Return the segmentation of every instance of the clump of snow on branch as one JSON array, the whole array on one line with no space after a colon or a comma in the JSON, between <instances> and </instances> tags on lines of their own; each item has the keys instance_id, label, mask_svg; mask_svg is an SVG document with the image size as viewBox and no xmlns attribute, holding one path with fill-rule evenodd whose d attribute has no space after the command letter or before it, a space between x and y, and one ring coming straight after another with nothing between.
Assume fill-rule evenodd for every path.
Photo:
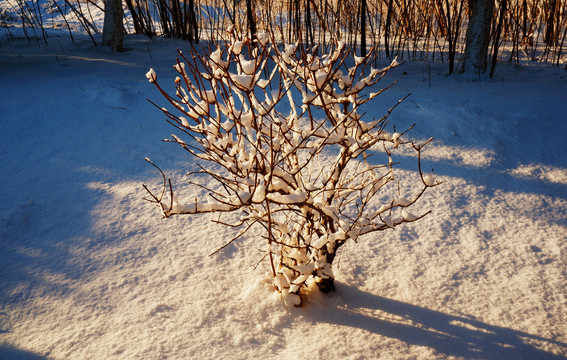
<instances>
[{"instance_id":1,"label":"clump of snow on branch","mask_svg":"<svg viewBox=\"0 0 567 360\"><path fill-rule=\"evenodd\" d=\"M151 69L146 76L159 90L173 108L161 109L178 132L169 140L178 144L199 161L200 170L189 175L206 174L220 184L214 190L190 180L190 184L206 188L210 195L209 200L191 199L184 203L178 202L170 182L156 165L164 180L160 193L152 192L144 185L164 216L218 212L241 212L239 220L226 225L240 229L234 237L212 253L217 252L246 233L253 225L263 226L265 255L274 285L288 305L301 305L303 292L314 282L323 293L334 289L332 264L338 249L347 242L355 241L361 236L418 220L429 212L413 213L410 209L427 189L438 184L431 174L421 172L421 150L431 139L421 144L403 140L405 132L387 132L388 116L397 103L378 119L364 120L360 109L390 86L368 94L362 92L373 87L394 67L400 65L395 61L383 69L370 68L370 56L353 58L342 41L330 53L318 56L318 48L308 51L299 45L277 43L272 34L261 34L252 42L240 41L232 34L232 40L209 50L205 57L193 49L189 58L180 52L174 68L179 74L175 81L175 94L171 95L160 87L155 71ZM402 147L409 147L416 152L418 176L410 194L401 195L394 172L393 154ZM385 155L386 162L378 165L367 160L371 149Z\"/></svg>"}]
</instances>

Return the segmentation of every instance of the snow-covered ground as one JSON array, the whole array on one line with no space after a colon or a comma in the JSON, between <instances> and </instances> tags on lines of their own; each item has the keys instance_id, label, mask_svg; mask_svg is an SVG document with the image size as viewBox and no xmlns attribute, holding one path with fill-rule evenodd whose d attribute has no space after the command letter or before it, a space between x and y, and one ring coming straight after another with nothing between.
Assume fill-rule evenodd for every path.
<instances>
[{"instance_id":1,"label":"snow-covered ground","mask_svg":"<svg viewBox=\"0 0 567 360\"><path fill-rule=\"evenodd\" d=\"M400 129L416 123L410 135L417 139L436 138L424 153L424 167L431 168L444 185L432 189L420 200L419 207L434 211L423 220L346 244L334 263L338 290L331 295L312 294L301 309L284 307L268 282L263 264L254 269L262 255L257 249L260 229L209 258L207 254L233 235L233 231L210 221L214 215L162 219L157 209L144 200L143 183L159 186L159 174L143 160L148 155L181 185L192 159L174 145L160 142L172 132L160 111L146 101L147 97L161 104L163 100L144 75L153 66L162 85L173 84L175 48L187 48L187 43L131 37L126 41L131 50L121 54L93 45L88 37L78 36L73 45L67 37L51 37L48 48L26 40L0 40L0 358L5 359L478 359L567 359L567 92L567 72L561 68L538 65L516 69L500 63L493 80L470 81L463 75L446 76L446 64L408 63L392 72L385 81L400 81L366 108L367 116L379 116L408 92L413 94L392 113L391 121ZM400 174L416 171L402 162Z\"/></svg>"}]
</instances>

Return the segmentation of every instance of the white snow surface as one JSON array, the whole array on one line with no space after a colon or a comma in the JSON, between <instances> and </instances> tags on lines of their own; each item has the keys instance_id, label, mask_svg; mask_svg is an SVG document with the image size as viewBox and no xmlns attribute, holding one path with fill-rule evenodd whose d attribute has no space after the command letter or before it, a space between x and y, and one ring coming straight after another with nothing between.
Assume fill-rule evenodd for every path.
<instances>
[{"instance_id":1,"label":"white snow surface","mask_svg":"<svg viewBox=\"0 0 567 360\"><path fill-rule=\"evenodd\" d=\"M420 221L364 237L343 247L334 263L337 291L327 296L314 291L300 308L284 306L270 284L265 263L259 264L262 229L256 229L212 256L207 255L235 235L234 231L212 221L217 215L162 217L157 208L146 202L142 182L157 190L162 179L143 159L147 156L162 167L186 201L206 194L183 187L186 172L196 162L180 148L160 141L172 132L161 112L145 100L167 105L145 75L153 67L165 89L173 90L176 48L187 49L187 43L128 36L128 52L114 53L78 36L73 45L68 38L50 38L49 48L26 40L1 40L0 61L0 353L2 359L538 359L567 359L567 71L544 65L516 68L500 63L493 80L471 81L462 75L447 76L444 64L408 63L392 71L386 78L399 83L366 105L366 116L380 116L407 92L413 94L392 112L391 121L399 132L416 122L417 126L405 136L422 141L436 137L423 153L424 172L445 183L428 191L412 211L433 211ZM416 172L415 159L407 157L398 166L397 177Z\"/></svg>"}]
</instances>

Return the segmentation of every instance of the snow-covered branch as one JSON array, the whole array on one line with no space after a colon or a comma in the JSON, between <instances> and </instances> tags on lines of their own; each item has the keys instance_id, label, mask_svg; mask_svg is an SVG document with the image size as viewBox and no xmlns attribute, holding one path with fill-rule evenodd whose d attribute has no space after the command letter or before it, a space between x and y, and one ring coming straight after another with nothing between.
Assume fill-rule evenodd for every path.
<instances>
[{"instance_id":1,"label":"snow-covered branch","mask_svg":"<svg viewBox=\"0 0 567 360\"><path fill-rule=\"evenodd\" d=\"M200 174L205 174L218 183L218 188L196 184L210 194L209 200L195 199L185 204L178 203L171 184L160 169L163 180L162 190L157 195L144 186L165 217L173 215L242 211L241 220L229 225L242 228L227 244L242 236L256 223L267 230L266 253L277 290L283 294L286 302L296 305L301 303L300 293L313 280L324 293L334 289L332 263L338 249L347 242L369 233L388 229L421 219L428 211L415 214L409 211L427 189L439 184L421 170L421 152L426 143L418 145L405 140L406 132L387 132L388 117L397 104L386 110L381 118L364 121L360 108L392 85L367 94L365 90L374 88L391 69L399 65L395 60L383 69L369 68L369 57L352 57L340 41L332 52L319 56L295 44L283 45L275 41L273 34L260 34L255 42L245 42L235 39L207 52L205 56L192 49L189 58L181 53L174 68L179 74L175 81L175 95L170 95L159 85L156 73L151 69L146 76L157 88L174 110L161 109L169 122L180 131L167 141L177 143L200 161ZM414 194L405 196L386 190L399 185L395 176L393 154L403 147L413 149L417 155L419 175ZM379 152L387 156L387 162L378 165L367 162L371 152ZM391 197L377 207L377 198Z\"/></svg>"}]
</instances>

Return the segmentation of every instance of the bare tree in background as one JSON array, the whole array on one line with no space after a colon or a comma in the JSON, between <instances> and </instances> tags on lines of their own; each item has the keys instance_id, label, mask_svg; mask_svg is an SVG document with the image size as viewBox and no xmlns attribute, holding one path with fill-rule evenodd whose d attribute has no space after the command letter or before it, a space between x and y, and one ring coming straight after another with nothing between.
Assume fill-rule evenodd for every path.
<instances>
[{"instance_id":1,"label":"bare tree in background","mask_svg":"<svg viewBox=\"0 0 567 360\"><path fill-rule=\"evenodd\" d=\"M247 19L250 35L250 39L254 39L256 36L256 32L257 32L256 28L256 24L255 20L254 11L252 7L252 0L246 0L246 9Z\"/></svg>"},{"instance_id":2,"label":"bare tree in background","mask_svg":"<svg viewBox=\"0 0 567 360\"><path fill-rule=\"evenodd\" d=\"M124 14L121 0L104 0L105 8L105 15L103 29L103 45L111 47L114 51L123 51L123 39L124 35L123 22L123 18Z\"/></svg>"},{"instance_id":3,"label":"bare tree in background","mask_svg":"<svg viewBox=\"0 0 567 360\"><path fill-rule=\"evenodd\" d=\"M469 0L470 15L468 28L466 35L466 41L464 59L462 71L472 74L478 74L486 72L488 61L488 51L490 42L492 19L495 4L495 0Z\"/></svg>"},{"instance_id":4,"label":"bare tree in background","mask_svg":"<svg viewBox=\"0 0 567 360\"><path fill-rule=\"evenodd\" d=\"M367 7L366 0L361 0L360 5L360 12L361 34L361 51L360 53L363 58L367 55L366 42L366 17Z\"/></svg>"}]
</instances>

